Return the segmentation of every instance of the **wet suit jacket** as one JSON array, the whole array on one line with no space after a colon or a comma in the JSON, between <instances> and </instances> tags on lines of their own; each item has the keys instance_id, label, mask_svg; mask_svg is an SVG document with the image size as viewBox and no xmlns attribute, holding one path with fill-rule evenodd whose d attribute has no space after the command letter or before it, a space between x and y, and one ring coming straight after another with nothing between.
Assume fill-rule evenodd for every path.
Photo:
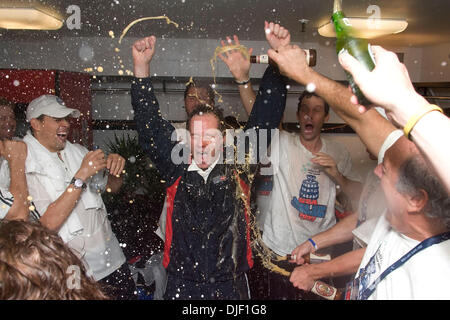
<instances>
[{"instance_id":1,"label":"wet suit jacket","mask_svg":"<svg viewBox=\"0 0 450 320\"><path fill-rule=\"evenodd\" d=\"M250 242L250 213L243 201L250 201L248 172L239 169L237 165L219 163L213 168L206 181L195 171L188 171L189 163L174 164L171 158L171 152L177 141L170 141L174 127L161 116L159 105L150 78L135 78L132 83L132 103L140 144L160 173L166 184L167 201L166 234L163 263L168 272L169 281L165 296L183 298L199 298L205 296L198 291L206 285L213 289L222 283L241 277L253 264ZM286 88L278 71L269 66L264 75L251 114L244 130L249 128L262 129L276 129L282 118L286 101ZM204 298L241 298L231 293L218 293L212 290L211 296ZM177 283L178 289L171 285L171 280Z\"/></svg>"}]
</instances>

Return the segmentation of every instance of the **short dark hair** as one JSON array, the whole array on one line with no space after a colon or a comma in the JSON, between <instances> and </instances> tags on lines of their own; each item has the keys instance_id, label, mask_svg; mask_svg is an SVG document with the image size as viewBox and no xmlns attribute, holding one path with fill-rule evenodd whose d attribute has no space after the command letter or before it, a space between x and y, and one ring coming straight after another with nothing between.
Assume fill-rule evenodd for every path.
<instances>
[{"instance_id":1,"label":"short dark hair","mask_svg":"<svg viewBox=\"0 0 450 320\"><path fill-rule=\"evenodd\" d=\"M396 184L396 188L399 193L414 196L419 195L421 190L425 191L428 196L428 201L424 208L424 212L428 217L433 218L442 219L449 230L450 228L450 198L446 190L439 179L434 173L428 164L422 156L417 154L410 157L399 167L398 176L398 180Z\"/></svg>"},{"instance_id":2,"label":"short dark hair","mask_svg":"<svg viewBox=\"0 0 450 320\"><path fill-rule=\"evenodd\" d=\"M329 110L330 108L327 102L321 97L316 94L316 93L305 90L306 91L303 91L299 98L297 112L297 114L300 110L303 99L307 98L311 98L313 96L321 99L324 103L325 115L327 115L329 114Z\"/></svg>"},{"instance_id":3,"label":"short dark hair","mask_svg":"<svg viewBox=\"0 0 450 320\"><path fill-rule=\"evenodd\" d=\"M186 124L186 128L189 132L190 130L190 123L193 117L199 115L210 114L214 115L217 119L219 124L218 129L221 133L225 131L225 123L223 113L221 109L216 107L212 107L208 105L204 104L202 104L195 108L188 116L188 118Z\"/></svg>"},{"instance_id":4,"label":"short dark hair","mask_svg":"<svg viewBox=\"0 0 450 320\"><path fill-rule=\"evenodd\" d=\"M10 107L14 112L15 107L15 103L3 97L0 97L0 106L5 106Z\"/></svg>"},{"instance_id":5,"label":"short dark hair","mask_svg":"<svg viewBox=\"0 0 450 320\"><path fill-rule=\"evenodd\" d=\"M214 107L215 101L215 93L213 89L208 81L203 79L195 79L197 80L193 80L188 83L187 84L184 93L184 99L186 99L189 89L193 87L199 89L206 89L208 97L213 104L212 107Z\"/></svg>"},{"instance_id":6,"label":"short dark hair","mask_svg":"<svg viewBox=\"0 0 450 320\"><path fill-rule=\"evenodd\" d=\"M224 119L224 123L226 128L229 129L240 129L241 127L241 125L236 118L237 117L231 116L226 116Z\"/></svg>"}]
</instances>

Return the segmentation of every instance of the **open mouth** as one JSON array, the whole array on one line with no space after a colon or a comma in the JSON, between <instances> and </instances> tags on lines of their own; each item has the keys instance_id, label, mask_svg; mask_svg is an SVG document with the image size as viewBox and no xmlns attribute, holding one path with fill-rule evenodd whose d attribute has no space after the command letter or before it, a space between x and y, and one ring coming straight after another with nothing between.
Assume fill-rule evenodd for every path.
<instances>
[{"instance_id":1,"label":"open mouth","mask_svg":"<svg viewBox=\"0 0 450 320\"><path fill-rule=\"evenodd\" d=\"M57 137L60 138L58 139L64 142L66 141L67 137L67 133L57 133Z\"/></svg>"},{"instance_id":2,"label":"open mouth","mask_svg":"<svg viewBox=\"0 0 450 320\"><path fill-rule=\"evenodd\" d=\"M314 126L311 124L306 124L304 127L304 131L307 132L313 132Z\"/></svg>"}]
</instances>

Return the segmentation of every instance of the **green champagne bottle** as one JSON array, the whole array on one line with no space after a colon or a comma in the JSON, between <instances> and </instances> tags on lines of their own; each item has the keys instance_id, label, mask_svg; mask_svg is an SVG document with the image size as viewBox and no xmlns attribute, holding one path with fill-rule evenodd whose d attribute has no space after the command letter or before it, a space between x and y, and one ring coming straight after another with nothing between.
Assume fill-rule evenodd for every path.
<instances>
[{"instance_id":1,"label":"green champagne bottle","mask_svg":"<svg viewBox=\"0 0 450 320\"><path fill-rule=\"evenodd\" d=\"M342 51L346 51L355 58L371 72L375 66L375 61L369 43L364 39L356 38L351 35L354 34L352 25L346 17L342 10L342 0L334 0L334 6L332 18L334 25L337 39L336 44L336 50L338 54ZM359 104L366 105L371 104L363 94L355 83L353 78L350 73L346 72L347 78L353 92L358 99Z\"/></svg>"}]
</instances>

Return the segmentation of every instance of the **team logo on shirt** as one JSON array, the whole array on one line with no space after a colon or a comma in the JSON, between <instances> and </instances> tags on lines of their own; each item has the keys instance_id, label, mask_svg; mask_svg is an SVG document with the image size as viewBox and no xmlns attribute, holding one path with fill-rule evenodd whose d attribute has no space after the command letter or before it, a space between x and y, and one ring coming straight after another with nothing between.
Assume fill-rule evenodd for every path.
<instances>
[{"instance_id":1,"label":"team logo on shirt","mask_svg":"<svg viewBox=\"0 0 450 320\"><path fill-rule=\"evenodd\" d=\"M314 221L318 218L324 218L326 213L327 206L318 204L319 192L319 185L315 175L307 175L306 179L302 183L299 193L299 198L293 197L291 205L299 211L299 218L310 221Z\"/></svg>"}]
</instances>

